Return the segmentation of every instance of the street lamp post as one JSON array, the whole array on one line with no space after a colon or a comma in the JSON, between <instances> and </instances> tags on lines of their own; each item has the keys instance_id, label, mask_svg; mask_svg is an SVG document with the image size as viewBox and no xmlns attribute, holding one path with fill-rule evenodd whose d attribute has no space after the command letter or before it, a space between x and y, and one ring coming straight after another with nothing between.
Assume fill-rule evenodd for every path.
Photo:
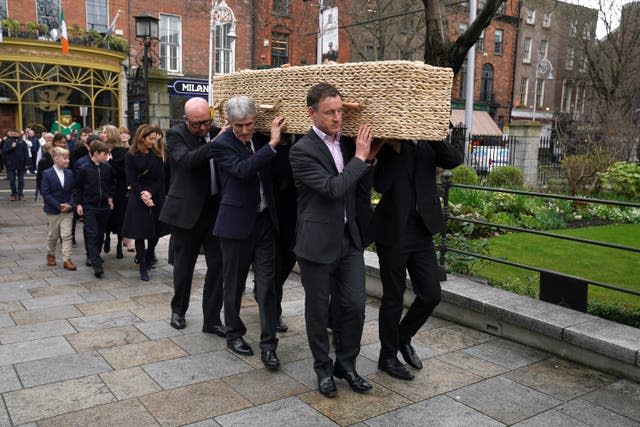
<instances>
[{"instance_id":1,"label":"street lamp post","mask_svg":"<svg viewBox=\"0 0 640 427\"><path fill-rule=\"evenodd\" d=\"M212 0L210 15L209 54L208 88L208 100L209 106L213 106L213 92L212 81L216 71L217 58L216 57L216 27L221 25L232 24L231 28L227 35L228 38L236 38L235 27L235 17L233 11L229 8L224 0Z\"/></svg>"},{"instance_id":2,"label":"street lamp post","mask_svg":"<svg viewBox=\"0 0 640 427\"><path fill-rule=\"evenodd\" d=\"M144 110L141 118L143 123L149 123L149 72L150 60L149 55L152 42L159 39L159 19L146 14L143 15L135 16L136 34L136 39L141 39L144 47L143 56L143 73L144 95Z\"/></svg>"},{"instance_id":3,"label":"street lamp post","mask_svg":"<svg viewBox=\"0 0 640 427\"><path fill-rule=\"evenodd\" d=\"M538 81L541 79L553 80L553 68L551 63L545 56L538 61L536 68L536 78L534 84L534 92L532 120L535 121L536 119L537 98L538 90Z\"/></svg>"}]
</instances>

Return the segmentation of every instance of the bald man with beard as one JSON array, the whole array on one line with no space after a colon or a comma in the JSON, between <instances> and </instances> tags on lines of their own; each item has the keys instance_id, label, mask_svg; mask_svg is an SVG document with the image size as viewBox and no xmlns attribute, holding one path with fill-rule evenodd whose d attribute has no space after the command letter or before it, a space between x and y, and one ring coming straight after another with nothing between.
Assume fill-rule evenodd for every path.
<instances>
[{"instance_id":1,"label":"bald man with beard","mask_svg":"<svg viewBox=\"0 0 640 427\"><path fill-rule=\"evenodd\" d=\"M194 269L201 245L204 251L207 267L203 292L203 332L225 337L226 333L220 319L220 312L222 305L222 257L218 238L213 236L212 230L217 216L220 200L215 174L216 170L213 160L213 141L210 135L216 135L219 129L213 128L209 105L203 98L192 98L185 103L183 121L166 131L166 146L169 159L170 173L170 185L164 205L160 215L160 220L172 226L174 278L174 296L171 302L172 313L170 325L177 329L182 329L186 326L185 317L189 304Z\"/></svg>"}]
</instances>

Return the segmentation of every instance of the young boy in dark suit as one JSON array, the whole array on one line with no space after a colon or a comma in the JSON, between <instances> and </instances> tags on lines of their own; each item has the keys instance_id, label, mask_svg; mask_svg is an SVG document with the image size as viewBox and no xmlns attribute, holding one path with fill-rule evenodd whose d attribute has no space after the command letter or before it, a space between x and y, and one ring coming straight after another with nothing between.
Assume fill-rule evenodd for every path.
<instances>
[{"instance_id":1,"label":"young boy in dark suit","mask_svg":"<svg viewBox=\"0 0 640 427\"><path fill-rule=\"evenodd\" d=\"M109 149L106 144L100 141L94 141L90 147L91 161L77 171L76 182L74 197L77 204L76 209L77 214L84 217L83 233L87 252L87 265L93 267L95 276L100 278L104 272L102 266L103 260L100 256L104 238L105 230L110 214L114 207L113 202L114 183L110 167L107 163L109 153Z\"/></svg>"},{"instance_id":2,"label":"young boy in dark suit","mask_svg":"<svg viewBox=\"0 0 640 427\"><path fill-rule=\"evenodd\" d=\"M47 259L47 265L52 266L56 265L55 257L57 242L60 238L62 243L61 248L62 256L64 260L63 267L67 270L73 271L77 269L71 258L71 229L74 205L74 201L72 193L74 186L73 173L67 169L69 165L69 151L60 147L54 147L51 151L54 165L44 171L41 186L41 192L44 202L44 210L47 215L49 226L48 230Z\"/></svg>"}]
</instances>

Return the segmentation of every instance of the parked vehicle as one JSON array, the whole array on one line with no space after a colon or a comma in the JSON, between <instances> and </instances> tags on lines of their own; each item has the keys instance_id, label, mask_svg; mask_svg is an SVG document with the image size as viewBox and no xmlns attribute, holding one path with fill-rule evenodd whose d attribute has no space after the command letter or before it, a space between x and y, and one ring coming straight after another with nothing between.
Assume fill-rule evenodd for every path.
<instances>
[{"instance_id":1,"label":"parked vehicle","mask_svg":"<svg viewBox=\"0 0 640 427\"><path fill-rule=\"evenodd\" d=\"M474 146L473 148L471 160L471 166L476 170L479 175L483 176L492 171L495 167L502 166L506 166L510 164L510 152L509 148L498 146Z\"/></svg>"}]
</instances>

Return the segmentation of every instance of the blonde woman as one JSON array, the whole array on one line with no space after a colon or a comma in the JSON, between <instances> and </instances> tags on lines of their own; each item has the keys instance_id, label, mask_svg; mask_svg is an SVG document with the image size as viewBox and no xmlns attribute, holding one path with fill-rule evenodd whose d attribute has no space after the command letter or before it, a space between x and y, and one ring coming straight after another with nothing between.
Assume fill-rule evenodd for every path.
<instances>
[{"instance_id":1,"label":"blonde woman","mask_svg":"<svg viewBox=\"0 0 640 427\"><path fill-rule=\"evenodd\" d=\"M128 150L130 147L130 143L131 135L130 130L126 127L123 126L119 128L121 139L121 146ZM135 250L134 244L133 240L127 238L123 238L123 244L127 249L128 252L134 252Z\"/></svg>"},{"instance_id":2,"label":"blonde woman","mask_svg":"<svg viewBox=\"0 0 640 427\"><path fill-rule=\"evenodd\" d=\"M110 155L109 164L112 170L112 174L115 184L114 186L115 190L113 199L114 207L109 219L106 229L103 249L105 253L109 253L111 249L111 244L110 233L117 234L118 243L116 246L116 258L120 259L123 258L122 245L122 236L121 231L127 200L126 196L127 192L126 179L124 168L124 159L128 149L122 146L122 140L120 131L116 126L110 125L105 125L100 128L99 133L100 138L110 149Z\"/></svg>"},{"instance_id":3,"label":"blonde woman","mask_svg":"<svg viewBox=\"0 0 640 427\"><path fill-rule=\"evenodd\" d=\"M149 270L154 267L156 261L155 248L160 237L169 233L168 226L158 220L164 202L166 193L165 175L167 156L162 140L162 132L158 127L149 125L141 125L137 130L131 146L125 160L127 184L130 188L130 195L126 211L123 227L123 234L127 237L135 239L136 259L139 263L140 279L144 281L149 281ZM145 248L145 239L147 243Z\"/></svg>"}]
</instances>

